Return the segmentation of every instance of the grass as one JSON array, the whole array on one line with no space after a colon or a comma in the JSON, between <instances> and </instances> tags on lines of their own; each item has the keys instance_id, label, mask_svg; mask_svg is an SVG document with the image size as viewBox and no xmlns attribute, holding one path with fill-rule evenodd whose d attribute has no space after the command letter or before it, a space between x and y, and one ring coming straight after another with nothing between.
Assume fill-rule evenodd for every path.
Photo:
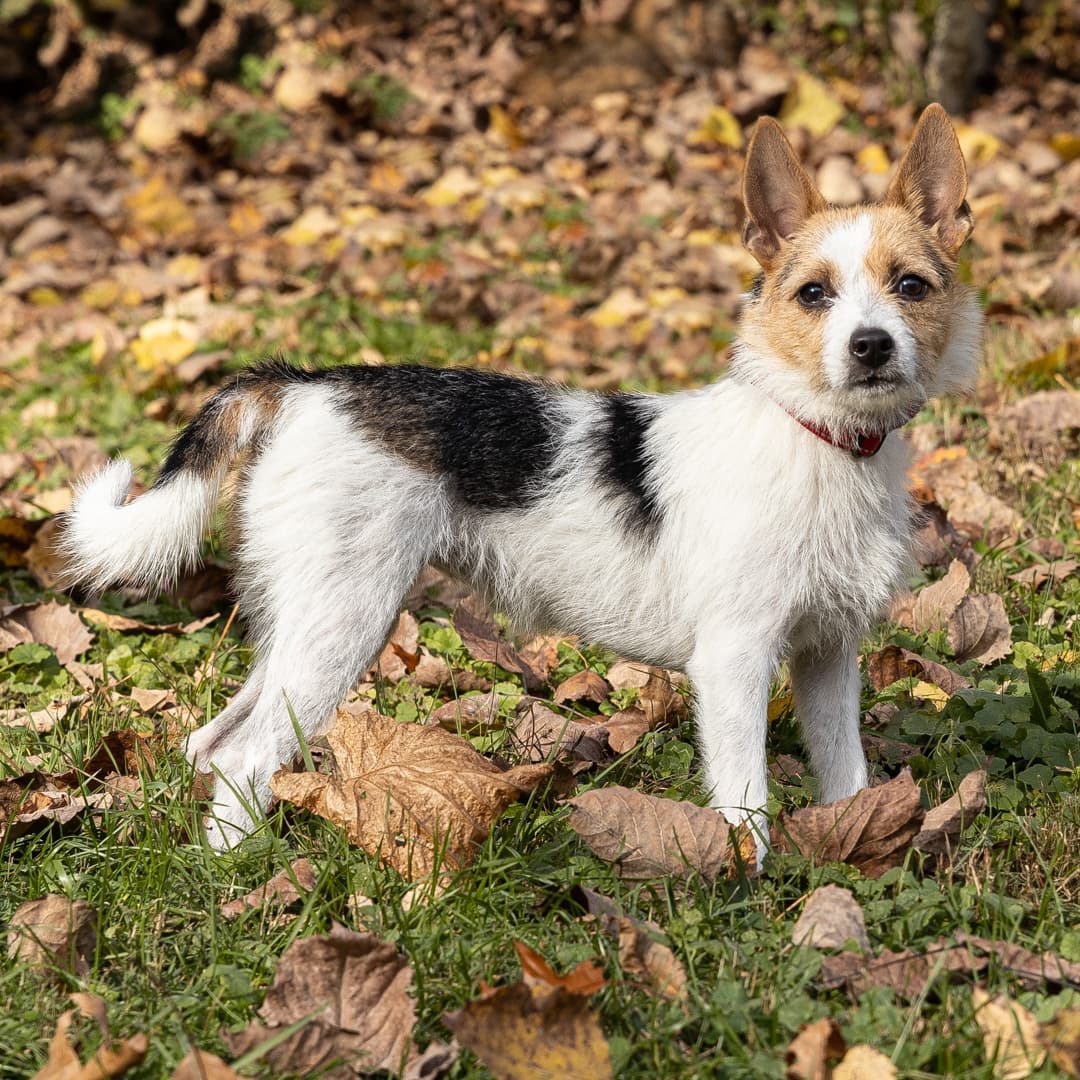
<instances>
[{"instance_id":1,"label":"grass","mask_svg":"<svg viewBox=\"0 0 1080 1080\"><path fill-rule=\"evenodd\" d=\"M174 746L141 775L142 805L81 816L68 827L7 842L0 851L0 923L24 900L52 892L85 899L99 914L98 945L86 980L60 974L46 981L4 956L0 964L0 1077L27 1078L43 1065L55 1021L72 989L85 988L106 998L115 1034L148 1033L151 1053L129 1077L165 1077L192 1045L227 1055L220 1034L249 1022L288 943L340 922L369 929L397 945L413 963L419 1041L446 1036L439 1017L474 996L482 979L492 984L519 977L512 941L523 939L563 971L585 958L599 957L610 978L596 1000L617 1076L631 1078L782 1077L785 1047L801 1025L822 1016L836 1017L849 1043L868 1042L891 1057L903 1076L993 1077L973 1015L969 982L939 972L922 1000L907 1004L883 989L850 998L815 988L821 955L791 945L791 929L808 891L830 881L851 888L863 908L874 949L920 949L959 930L1080 959L1080 762L1077 755L1080 644L1068 614L1080 608L1080 578L1035 591L1007 577L1035 560L1020 546L984 551L976 586L1002 590L1018 644L1012 657L986 670L948 660L945 643L886 626L865 651L890 641L953 664L974 681L939 712L899 687L865 695L864 708L887 701L897 708L880 733L910 746L914 770L933 801L952 792L961 775L989 758L991 807L970 830L952 870L925 878L915 858L874 881L843 865L815 867L795 856L773 856L759 880L625 883L578 841L560 804L542 795L511 808L487 840L474 867L455 875L446 893L428 903L407 903L408 884L346 843L339 829L303 813L278 810L258 836L229 856L212 855L201 839L191 775ZM16 364L12 405L0 418L0 445L29 445L61 435L94 432L106 452L124 451L144 469L159 459L173 429L143 416L145 405L170 385L120 366L101 371L84 349ZM87 660L101 662L120 687L172 688L181 702L218 710L250 660L238 634L211 626L189 635L99 632ZM354 300L323 296L297 312L302 353L335 363L370 345L391 358L462 362L490 346L490 334L377 315ZM625 911L661 925L690 977L688 1006L656 999L620 975L617 948L583 912L581 885L611 895ZM95 696L84 719L63 721L48 735L0 727L0 776L22 772L33 754L45 773L81 764L104 733L121 726L152 727L121 693ZM691 723L650 734L623 760L583 784L622 783L656 794L701 800ZM0 657L0 706L38 706L77 689L46 648L24 646ZM318 883L292 922L257 912L226 922L218 906L256 887L301 854L316 866ZM1080 502L1080 470L1069 460L1022 497L1032 530L1076 547L1076 522L1062 507ZM405 722L422 716L436 703L429 692L404 682L379 687L379 707ZM1080 994L1024 991L993 965L985 977L990 989L1015 996L1044 1020ZM452 632L433 620L446 612L434 604L420 612L422 640L460 666L470 666ZM110 595L99 606L161 621L184 615L161 601ZM803 806L813 795L813 780L772 786L773 808ZM270 312L257 321L256 343L229 363L241 365L275 348ZM9 601L41 596L27 572L15 568L2 578ZM603 651L562 651L559 675L611 661ZM774 722L772 751L799 753L792 721ZM451 1073L459 1080L489 1075L466 1053ZM24 422L19 413L43 396L58 406ZM522 687L505 672L498 677L511 703ZM355 914L347 903L356 892L372 900ZM197 683L196 674L209 661L215 676ZM1049 626L1040 618L1049 607L1058 613ZM273 1075L254 1061L253 1075ZM97 1037L84 1025L86 1047Z\"/></svg>"}]
</instances>

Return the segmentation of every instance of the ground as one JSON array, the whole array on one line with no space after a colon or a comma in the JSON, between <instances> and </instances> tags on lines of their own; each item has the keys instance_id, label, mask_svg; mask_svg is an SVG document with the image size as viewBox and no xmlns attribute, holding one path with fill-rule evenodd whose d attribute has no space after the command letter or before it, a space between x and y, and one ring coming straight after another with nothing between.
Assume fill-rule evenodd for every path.
<instances>
[{"instance_id":1,"label":"ground","mask_svg":"<svg viewBox=\"0 0 1080 1080\"><path fill-rule=\"evenodd\" d=\"M148 483L177 429L230 373L271 354L310 363L417 361L527 371L588 388L680 389L722 376L752 262L740 245L739 175L749 122L777 112L828 199L847 204L879 196L915 122L931 16L790 5L728 27L739 59L709 67L645 4L505 3L362 23L334 10L187 4L187 29L132 52L129 25L90 35L31 4L20 33L70 36L30 58L25 96L5 106L0 187L0 827L0 918L12 931L0 969L0 1077L37 1076L72 991L103 998L119 1049L106 1075L165 1077L197 1046L247 1076L352 1075L352 1066L458 1077L523 1076L516 1053L547 1075L654 1077L851 1076L861 1053L869 1077L1080 1075L1080 743L1078 399L1077 115L1052 28L1014 13L990 32L1014 44L956 127L970 167L975 232L962 264L989 317L982 376L973 397L929 405L904 432L913 449L912 489L927 511L920 568L886 624L864 644L864 737L879 795L820 826L782 675L769 706L775 849L760 875L686 804L703 804L689 692L679 674L646 670L580 642L506 640L501 623L436 576L416 590L377 669L354 691L335 746L312 744L266 828L232 855L214 855L200 838L205 783L183 764L179 739L228 700L251 660L229 598L227 533L208 537L205 565L168 595L60 593L50 538L78 475L122 452ZM82 1061L103 1040L93 1020L67 1018ZM805 934L821 905L842 922L834 946ZM286 895L234 903L289 867ZM446 809L475 781L478 803L463 820ZM126 83L108 83L106 59L134 56ZM350 812L326 806L330 773ZM48 83L59 51L67 74Z\"/></svg>"}]
</instances>

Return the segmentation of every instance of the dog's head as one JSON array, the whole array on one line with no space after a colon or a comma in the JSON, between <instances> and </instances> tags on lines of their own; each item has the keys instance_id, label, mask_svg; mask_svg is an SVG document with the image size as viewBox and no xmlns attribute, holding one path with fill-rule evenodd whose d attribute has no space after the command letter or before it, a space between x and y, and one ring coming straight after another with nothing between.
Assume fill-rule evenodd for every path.
<instances>
[{"instance_id":1,"label":"dog's head","mask_svg":"<svg viewBox=\"0 0 1080 1080\"><path fill-rule=\"evenodd\" d=\"M766 117L758 121L750 140L743 182L743 198L747 214L744 242L764 271L744 307L738 368L797 415L838 427L896 426L934 394L969 386L977 367L982 319L971 289L956 280L958 252L973 227L966 199L967 177L962 151L947 115L939 105L926 108L882 204L830 209L804 170L779 125Z\"/></svg>"}]
</instances>

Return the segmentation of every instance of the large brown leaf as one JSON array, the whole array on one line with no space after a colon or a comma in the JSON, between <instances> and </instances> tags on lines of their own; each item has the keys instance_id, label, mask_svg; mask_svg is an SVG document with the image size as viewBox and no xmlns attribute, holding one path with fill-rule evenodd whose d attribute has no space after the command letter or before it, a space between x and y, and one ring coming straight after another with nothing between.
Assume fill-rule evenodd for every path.
<instances>
[{"instance_id":1,"label":"large brown leaf","mask_svg":"<svg viewBox=\"0 0 1080 1080\"><path fill-rule=\"evenodd\" d=\"M953 559L944 578L921 589L915 599L911 614L910 627L918 633L941 629L966 595L970 586L970 575L963 562Z\"/></svg>"},{"instance_id":2,"label":"large brown leaf","mask_svg":"<svg viewBox=\"0 0 1080 1080\"><path fill-rule=\"evenodd\" d=\"M263 1020L225 1039L237 1057L277 1037L280 1030L315 1014L313 1019L270 1050L264 1060L277 1069L306 1075L337 1060L348 1063L350 1072L390 1071L396 1075L421 1056L412 1039L415 1017L414 1001L408 992L412 982L411 967L392 945L371 934L356 933L336 924L328 935L319 935L293 942L279 960L272 985L258 1013ZM344 1070L329 1075L349 1075Z\"/></svg>"},{"instance_id":3,"label":"large brown leaf","mask_svg":"<svg viewBox=\"0 0 1080 1080\"><path fill-rule=\"evenodd\" d=\"M923 817L919 791L906 768L897 778L876 787L867 788L848 798L825 805L805 808L781 816L772 828L772 842L775 850L799 853L820 862L844 861L856 866L868 877L878 877L888 869L902 863L913 839L919 832Z\"/></svg>"},{"instance_id":4,"label":"large brown leaf","mask_svg":"<svg viewBox=\"0 0 1080 1080\"><path fill-rule=\"evenodd\" d=\"M513 645L502 638L494 621L475 597L468 597L456 607L453 618L454 627L468 651L476 660L492 662L504 669L521 675L526 688L530 692L535 692L544 685L546 673L533 666Z\"/></svg>"},{"instance_id":5,"label":"large brown leaf","mask_svg":"<svg viewBox=\"0 0 1080 1080\"><path fill-rule=\"evenodd\" d=\"M734 829L719 812L687 802L657 798L620 786L611 786L588 791L568 801L571 811L570 824L598 857L615 864L620 874L631 879L671 876L683 878L695 870L710 880L733 872L739 863L752 866L755 858L753 837L747 828Z\"/></svg>"},{"instance_id":6,"label":"large brown leaf","mask_svg":"<svg viewBox=\"0 0 1080 1080\"><path fill-rule=\"evenodd\" d=\"M985 666L1005 657L1012 651L1011 626L1001 596L995 593L986 595L967 595L947 619L946 630L950 645L959 660L974 659Z\"/></svg>"},{"instance_id":7,"label":"large brown leaf","mask_svg":"<svg viewBox=\"0 0 1080 1080\"><path fill-rule=\"evenodd\" d=\"M357 715L342 709L328 738L336 760L337 774L277 772L270 785L275 795L331 820L346 830L349 840L411 878L426 876L439 864L450 869L469 863L496 821L509 805L550 778L552 768L547 764L520 766L505 772L476 752L466 741L439 728L399 723L372 712Z\"/></svg>"},{"instance_id":8,"label":"large brown leaf","mask_svg":"<svg viewBox=\"0 0 1080 1080\"><path fill-rule=\"evenodd\" d=\"M61 1014L57 1021L46 1065L34 1075L33 1080L103 1080L121 1076L144 1059L149 1049L149 1040L145 1034L140 1033L125 1039L111 1040L105 1016L104 1001L85 992L70 995L77 1007ZM96 1021L105 1041L85 1064L81 1064L69 1036L69 1030L77 1012Z\"/></svg>"},{"instance_id":9,"label":"large brown leaf","mask_svg":"<svg viewBox=\"0 0 1080 1080\"><path fill-rule=\"evenodd\" d=\"M52 648L61 664L67 665L92 645L93 637L76 613L71 608L53 601L9 607L0 612L0 652L4 652L21 643L36 642Z\"/></svg>"},{"instance_id":10,"label":"large brown leaf","mask_svg":"<svg viewBox=\"0 0 1080 1080\"><path fill-rule=\"evenodd\" d=\"M983 770L976 770L966 775L961 781L955 794L944 802L928 811L923 820L921 830L912 842L912 846L929 855L949 859L962 832L971 821L985 810L987 805L986 792L987 773Z\"/></svg>"},{"instance_id":11,"label":"large brown leaf","mask_svg":"<svg viewBox=\"0 0 1080 1080\"><path fill-rule=\"evenodd\" d=\"M20 904L10 918L7 941L8 954L12 958L44 970L57 969L83 976L88 974L97 939L97 912L82 899L72 900L57 894L48 894L43 897Z\"/></svg>"},{"instance_id":12,"label":"large brown leaf","mask_svg":"<svg viewBox=\"0 0 1080 1080\"><path fill-rule=\"evenodd\" d=\"M794 944L814 947L823 949L844 947L848 941L854 941L862 951L868 952L870 948L863 912L850 890L830 884L815 889L807 898L805 906L793 929L792 938Z\"/></svg>"}]
</instances>

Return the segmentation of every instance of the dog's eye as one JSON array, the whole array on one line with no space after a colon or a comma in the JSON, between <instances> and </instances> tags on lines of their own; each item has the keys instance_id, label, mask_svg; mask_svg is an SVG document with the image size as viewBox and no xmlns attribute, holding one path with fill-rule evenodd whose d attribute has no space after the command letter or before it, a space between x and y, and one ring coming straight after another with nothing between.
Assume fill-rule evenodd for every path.
<instances>
[{"instance_id":1,"label":"dog's eye","mask_svg":"<svg viewBox=\"0 0 1080 1080\"><path fill-rule=\"evenodd\" d=\"M800 304L805 307L812 308L819 307L825 302L827 294L825 288L821 283L815 282L810 282L801 287L797 294L797 298Z\"/></svg>"},{"instance_id":2,"label":"dog's eye","mask_svg":"<svg viewBox=\"0 0 1080 1080\"><path fill-rule=\"evenodd\" d=\"M919 276L911 274L903 275L897 284L896 289L899 295L908 300L923 300L929 292L929 284Z\"/></svg>"}]
</instances>

